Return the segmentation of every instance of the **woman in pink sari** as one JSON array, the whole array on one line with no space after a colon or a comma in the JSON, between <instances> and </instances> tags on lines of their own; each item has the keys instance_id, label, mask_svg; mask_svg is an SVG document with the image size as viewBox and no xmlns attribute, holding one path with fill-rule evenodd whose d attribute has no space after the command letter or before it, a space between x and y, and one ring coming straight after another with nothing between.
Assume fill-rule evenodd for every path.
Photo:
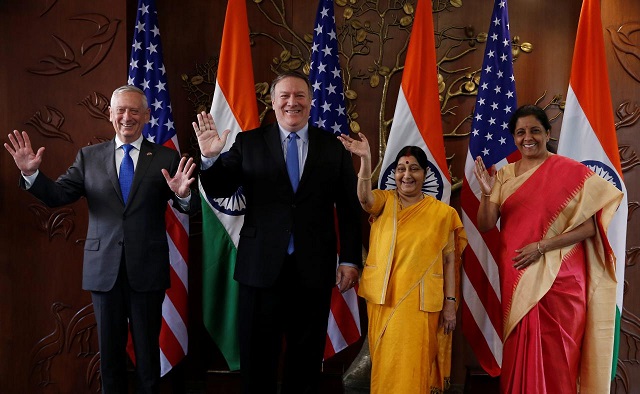
<instances>
[{"instance_id":1,"label":"woman in pink sari","mask_svg":"<svg viewBox=\"0 0 640 394\"><path fill-rule=\"evenodd\" d=\"M490 174L478 156L474 172L482 193L477 219L480 232L492 229L500 219L502 250L499 265L503 311L503 354L501 378L501 393L546 393L609 392L614 331L616 281L615 276L615 260L606 236L606 230L623 194L614 186L578 162L549 152L546 147L551 127L545 112L537 106L527 105L518 109L508 124L522 158L501 168L496 174Z\"/></svg>"}]
</instances>

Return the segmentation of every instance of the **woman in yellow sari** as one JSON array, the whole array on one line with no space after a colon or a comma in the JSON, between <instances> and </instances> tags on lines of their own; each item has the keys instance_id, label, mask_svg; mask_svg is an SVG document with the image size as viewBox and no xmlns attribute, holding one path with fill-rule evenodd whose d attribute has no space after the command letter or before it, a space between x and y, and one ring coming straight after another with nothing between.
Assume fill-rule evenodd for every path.
<instances>
[{"instance_id":1,"label":"woman in yellow sari","mask_svg":"<svg viewBox=\"0 0 640 394\"><path fill-rule=\"evenodd\" d=\"M480 157L476 159L475 175L478 180L482 195L477 220L480 231L491 230L500 218L502 249L499 266L503 312L503 352L500 384L502 393L609 393L613 345L616 283L614 257L606 237L606 230L623 194L614 186L578 162L551 153L546 149L551 126L544 110L529 104L517 109L509 123L509 128L522 158L516 162L503 167L494 176L487 171Z\"/></svg>"},{"instance_id":2,"label":"woman in yellow sari","mask_svg":"<svg viewBox=\"0 0 640 394\"><path fill-rule=\"evenodd\" d=\"M450 376L451 334L456 325L456 309L459 284L459 265L462 251L467 243L462 224L455 209L422 192L428 162L425 152L417 146L404 147L396 158L395 176L396 190L371 190L371 158L369 145L365 136L361 134L359 141L346 136L339 137L347 149L362 158L358 178L358 196L363 209L372 215L369 253L361 278L358 294L367 300L369 343L372 363L371 378L371 394L443 392Z\"/></svg>"}]
</instances>

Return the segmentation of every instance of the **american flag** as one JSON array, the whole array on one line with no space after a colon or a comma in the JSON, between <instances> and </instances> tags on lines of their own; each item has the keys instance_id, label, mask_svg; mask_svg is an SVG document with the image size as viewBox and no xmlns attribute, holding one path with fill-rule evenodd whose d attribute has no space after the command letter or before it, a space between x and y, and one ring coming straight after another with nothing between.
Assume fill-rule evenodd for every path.
<instances>
[{"instance_id":1,"label":"american flag","mask_svg":"<svg viewBox=\"0 0 640 394\"><path fill-rule=\"evenodd\" d=\"M314 25L314 35L312 47L310 71L309 78L313 89L312 106L310 116L310 123L335 134L348 134L348 129L346 111L343 92L343 85L339 60L333 0L320 0ZM342 295L335 286L332 293L331 306L324 357L325 360L357 341L361 335L357 295L354 289L349 290Z\"/></svg>"},{"instance_id":2,"label":"american flag","mask_svg":"<svg viewBox=\"0 0 640 394\"><path fill-rule=\"evenodd\" d=\"M463 331L482 367L492 376L498 376L502 362L502 311L498 267L496 261L499 257L499 229L495 228L489 232L480 234L476 226L476 217L479 207L480 188L473 172L475 158L480 155L488 169L495 164L496 170L517 158L519 154L508 129L508 122L516 107L515 80L513 70L507 6L507 0L495 0L489 29L473 118L468 152L465 165L465 180L462 191L461 201L464 227L468 235L469 247L464 255L462 282L463 299L462 318Z\"/></svg>"},{"instance_id":3,"label":"american flag","mask_svg":"<svg viewBox=\"0 0 640 394\"><path fill-rule=\"evenodd\" d=\"M175 149L179 150L169 97L165 67L163 61L155 0L139 0L130 61L128 84L136 86L145 92L151 111L150 121L143 130L143 134L147 140ZM188 346L187 319L188 279L188 216L177 212L168 203L165 216L171 267L171 288L167 290L162 308L163 316L160 339L161 375L165 375L174 366L187 354Z\"/></svg>"}]
</instances>

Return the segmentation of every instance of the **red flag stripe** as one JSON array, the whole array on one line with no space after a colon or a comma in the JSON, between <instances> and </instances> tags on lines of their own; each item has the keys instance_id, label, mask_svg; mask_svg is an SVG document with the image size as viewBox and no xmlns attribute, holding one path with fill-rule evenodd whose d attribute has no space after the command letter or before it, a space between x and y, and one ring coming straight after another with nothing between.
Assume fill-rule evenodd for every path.
<instances>
[{"instance_id":1,"label":"red flag stripe","mask_svg":"<svg viewBox=\"0 0 640 394\"><path fill-rule=\"evenodd\" d=\"M346 342L350 344L356 342L360 337L360 331L354 319L350 318L351 319L336 319L336 323ZM343 296L335 286L332 291L332 299L331 310L334 316L352 316L352 313L346 301Z\"/></svg>"},{"instance_id":2,"label":"red flag stripe","mask_svg":"<svg viewBox=\"0 0 640 394\"><path fill-rule=\"evenodd\" d=\"M175 336L173 332L167 324L164 318L163 318L160 336L160 347L164 355L171 364L172 365L176 365L185 355L185 354L179 341Z\"/></svg>"},{"instance_id":3,"label":"red flag stripe","mask_svg":"<svg viewBox=\"0 0 640 394\"><path fill-rule=\"evenodd\" d=\"M171 288L167 289L166 293L173 303L185 324L186 326L188 319L188 313L187 308L181 308L178 306L186 306L188 303L188 292L184 285L180 279L177 275L173 267L170 271L171 283Z\"/></svg>"},{"instance_id":4,"label":"red flag stripe","mask_svg":"<svg viewBox=\"0 0 640 394\"><path fill-rule=\"evenodd\" d=\"M476 340L474 347L474 352L478 360L482 360L481 364L484 370L492 376L498 376L500 373L500 367L497 363L493 354L488 346L486 341L482 340ZM477 325L474 318L465 302L463 300L462 307L462 311L461 315L463 331L466 338L476 338L480 339L483 338L483 334Z\"/></svg>"},{"instance_id":5,"label":"red flag stripe","mask_svg":"<svg viewBox=\"0 0 640 394\"><path fill-rule=\"evenodd\" d=\"M325 360L335 355L336 353L330 338L329 334L327 332L326 336L325 345L324 358Z\"/></svg>"},{"instance_id":6,"label":"red flag stripe","mask_svg":"<svg viewBox=\"0 0 640 394\"><path fill-rule=\"evenodd\" d=\"M169 206L165 213L165 219L167 232L169 236L173 241L177 249L186 263L188 256L188 235L187 231L180 220L178 218L172 208Z\"/></svg>"}]
</instances>

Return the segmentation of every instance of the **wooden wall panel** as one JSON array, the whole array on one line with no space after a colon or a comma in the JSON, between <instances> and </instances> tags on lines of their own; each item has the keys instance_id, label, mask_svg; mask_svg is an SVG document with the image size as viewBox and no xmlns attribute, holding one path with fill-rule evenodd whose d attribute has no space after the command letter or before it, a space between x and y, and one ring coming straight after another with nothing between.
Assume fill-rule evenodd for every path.
<instances>
[{"instance_id":1,"label":"wooden wall panel","mask_svg":"<svg viewBox=\"0 0 640 394\"><path fill-rule=\"evenodd\" d=\"M17 187L18 172L10 155L5 152L0 155L2 229L0 233L3 251L0 258L2 332L0 346L0 391L11 393L38 392L90 392L97 387L94 365L98 342L94 332L91 336L92 317L83 308L90 304L90 295L81 289L82 253L87 221L86 202L80 201L67 207L48 209ZM108 96L114 88L126 82L126 44L125 2L96 1L88 2L72 1L0 2L0 24L2 28L1 70L2 86L0 127L5 135L13 129L27 130L35 147L46 147L41 171L56 178L72 163L79 148L111 137L114 133L109 121L100 116L104 109L100 94Z\"/></svg>"}]
</instances>

